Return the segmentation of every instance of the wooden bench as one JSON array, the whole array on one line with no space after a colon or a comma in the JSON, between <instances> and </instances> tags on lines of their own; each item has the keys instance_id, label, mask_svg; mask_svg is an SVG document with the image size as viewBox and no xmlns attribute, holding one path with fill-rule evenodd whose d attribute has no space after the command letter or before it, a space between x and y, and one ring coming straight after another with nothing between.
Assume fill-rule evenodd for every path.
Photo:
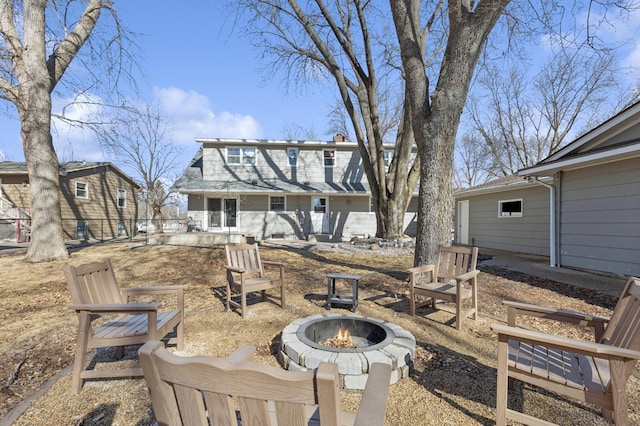
<instances>
[{"instance_id":1,"label":"wooden bench","mask_svg":"<svg viewBox=\"0 0 640 426\"><path fill-rule=\"evenodd\" d=\"M69 307L77 312L79 324L72 378L72 393L80 393L84 379L93 378L108 378L142 376L141 367L122 369L99 369L89 370L85 369L85 357L87 350L106 347L116 347L116 359L121 358L124 354L124 345L139 345L151 340L159 340L175 330L177 336L170 341L176 343L178 349L182 349L184 330L184 291L187 286L178 285L151 287L119 288L110 259L99 262L95 262L77 266L65 265L64 270L67 283L72 296L73 304ZM176 295L176 309L165 311L159 311L160 303L129 303L129 297L144 295ZM95 325L96 320L106 316L99 325Z\"/></svg>"}]
</instances>

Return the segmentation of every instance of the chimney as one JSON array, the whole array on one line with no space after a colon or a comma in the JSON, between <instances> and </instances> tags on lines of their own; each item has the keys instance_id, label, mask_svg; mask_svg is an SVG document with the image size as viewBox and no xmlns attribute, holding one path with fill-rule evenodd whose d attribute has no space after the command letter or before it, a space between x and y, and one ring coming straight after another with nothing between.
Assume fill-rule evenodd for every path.
<instances>
[{"instance_id":1,"label":"chimney","mask_svg":"<svg viewBox=\"0 0 640 426\"><path fill-rule=\"evenodd\" d=\"M333 136L333 141L336 142L344 142L345 138L344 139L344 135L340 134L335 134L337 135Z\"/></svg>"}]
</instances>

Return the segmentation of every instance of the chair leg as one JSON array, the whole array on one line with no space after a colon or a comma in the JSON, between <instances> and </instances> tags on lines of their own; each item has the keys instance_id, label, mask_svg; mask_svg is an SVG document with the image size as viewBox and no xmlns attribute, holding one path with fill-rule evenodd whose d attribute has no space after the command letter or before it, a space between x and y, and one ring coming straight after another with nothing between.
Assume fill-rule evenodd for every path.
<instances>
[{"instance_id":1,"label":"chair leg","mask_svg":"<svg viewBox=\"0 0 640 426\"><path fill-rule=\"evenodd\" d=\"M473 314L472 318L473 320L477 320L478 312L478 304L477 283L475 279L475 277L472 281L472 302Z\"/></svg>"},{"instance_id":2,"label":"chair leg","mask_svg":"<svg viewBox=\"0 0 640 426\"><path fill-rule=\"evenodd\" d=\"M508 355L508 341L506 336L499 335L498 339L497 374L496 414L497 417L496 422L496 426L502 426L506 425L506 418L508 394L508 382L509 382L507 361Z\"/></svg>"},{"instance_id":3,"label":"chair leg","mask_svg":"<svg viewBox=\"0 0 640 426\"><path fill-rule=\"evenodd\" d=\"M241 292L241 315L243 319L245 318L247 307L246 297L247 295L246 290L243 285Z\"/></svg>"},{"instance_id":4,"label":"chair leg","mask_svg":"<svg viewBox=\"0 0 640 426\"><path fill-rule=\"evenodd\" d=\"M184 342L184 315L182 312L180 321L176 327L176 347L178 351L179 351L183 350Z\"/></svg>"},{"instance_id":5,"label":"chair leg","mask_svg":"<svg viewBox=\"0 0 640 426\"><path fill-rule=\"evenodd\" d=\"M463 320L462 309L462 298L458 296L459 297L456 297L456 327L459 331L461 329Z\"/></svg>"},{"instance_id":6,"label":"chair leg","mask_svg":"<svg viewBox=\"0 0 640 426\"><path fill-rule=\"evenodd\" d=\"M81 374L84 369L85 357L87 349L90 330L90 322L88 314L85 312L79 315L79 327L73 366L71 392L74 394L80 393L82 386L82 381Z\"/></svg>"},{"instance_id":7,"label":"chair leg","mask_svg":"<svg viewBox=\"0 0 640 426\"><path fill-rule=\"evenodd\" d=\"M230 307L231 293L231 287L230 283L227 283L226 294L226 306L225 311L229 311Z\"/></svg>"},{"instance_id":8,"label":"chair leg","mask_svg":"<svg viewBox=\"0 0 640 426\"><path fill-rule=\"evenodd\" d=\"M285 309L285 291L284 284L280 286L281 308Z\"/></svg>"},{"instance_id":9,"label":"chair leg","mask_svg":"<svg viewBox=\"0 0 640 426\"><path fill-rule=\"evenodd\" d=\"M125 353L124 346L120 346L116 347L115 359L118 360L119 360L123 358Z\"/></svg>"}]
</instances>

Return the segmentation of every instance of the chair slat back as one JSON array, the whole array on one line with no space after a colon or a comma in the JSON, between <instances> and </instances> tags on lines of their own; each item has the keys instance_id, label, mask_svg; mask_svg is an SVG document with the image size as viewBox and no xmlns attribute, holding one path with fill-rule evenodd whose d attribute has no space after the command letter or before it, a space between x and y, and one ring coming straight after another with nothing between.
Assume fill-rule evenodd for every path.
<instances>
[{"instance_id":1,"label":"chair slat back","mask_svg":"<svg viewBox=\"0 0 640 426\"><path fill-rule=\"evenodd\" d=\"M258 244L247 244L227 245L225 246L228 265L244 269L248 274L257 274L262 277L264 275L264 271L259 254Z\"/></svg>"},{"instance_id":2,"label":"chair slat back","mask_svg":"<svg viewBox=\"0 0 640 426\"><path fill-rule=\"evenodd\" d=\"M640 350L640 279L631 276L628 281L600 341L602 343L624 348L635 350Z\"/></svg>"},{"instance_id":3,"label":"chair slat back","mask_svg":"<svg viewBox=\"0 0 640 426\"><path fill-rule=\"evenodd\" d=\"M447 279L455 279L455 277L470 271L476 269L478 249L477 247L470 247L452 246L448 247L440 246L438 254L438 262L435 264L437 269L435 274L438 278Z\"/></svg>"},{"instance_id":4,"label":"chair slat back","mask_svg":"<svg viewBox=\"0 0 640 426\"><path fill-rule=\"evenodd\" d=\"M320 407L321 424L324 416L329 426L338 424L339 414L338 365L322 364L318 374L330 378L328 386L317 381L315 371L297 372L285 371L279 368L250 361L234 362L224 359L200 356L196 357L179 357L167 351L161 342L149 342L140 349L140 359L151 395L154 411L159 424L180 425L206 425L208 419L212 425L221 424L228 425L237 423L232 397L237 397L242 424L281 425L306 425L305 416L307 406L317 404L316 388L324 399L338 401L338 406ZM275 414L269 409L268 401L273 401L276 407ZM272 422L274 414L278 423Z\"/></svg>"},{"instance_id":5,"label":"chair slat back","mask_svg":"<svg viewBox=\"0 0 640 426\"><path fill-rule=\"evenodd\" d=\"M73 302L76 304L103 304L126 303L120 291L112 265L109 259L98 262L94 262L77 266L65 265L64 271L68 287L72 295Z\"/></svg>"}]
</instances>

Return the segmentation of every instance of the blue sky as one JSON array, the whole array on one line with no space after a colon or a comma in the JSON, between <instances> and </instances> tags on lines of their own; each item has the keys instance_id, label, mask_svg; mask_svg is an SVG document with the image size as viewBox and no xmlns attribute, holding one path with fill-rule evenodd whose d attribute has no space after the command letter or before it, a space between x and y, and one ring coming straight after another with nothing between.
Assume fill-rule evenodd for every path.
<instances>
[{"instance_id":1,"label":"blue sky","mask_svg":"<svg viewBox=\"0 0 640 426\"><path fill-rule=\"evenodd\" d=\"M306 129L313 129L315 136L321 139L329 139L326 114L334 98L332 88L309 88L306 93L286 88L278 78L266 80L256 51L233 24L219 1L184 0L186 1L148 0L115 2L119 16L131 31L144 34L138 41L144 56L138 60L146 75L139 80L143 98L149 101L158 100L171 118L175 129L169 136L182 152L179 169L184 169L199 147L196 138L255 138L278 139L283 137L283 130L290 123L295 123ZM105 160L98 144L90 133L77 130L59 128L53 139L60 161L76 160L99 161ZM0 116L1 139L0 148L9 161L24 161L18 120ZM72 111L77 116L85 112Z\"/></svg>"},{"instance_id":2,"label":"blue sky","mask_svg":"<svg viewBox=\"0 0 640 426\"><path fill-rule=\"evenodd\" d=\"M144 35L138 40L143 55L139 61L146 74L138 80L143 98L151 102L158 100L173 121L174 130L168 135L171 141L178 145L181 153L176 172L180 174L199 147L196 138L256 138L279 139L284 137L284 128L293 123L304 129L311 129L317 138L329 140L327 113L335 100L334 86L311 87L302 92L293 88L287 90L279 75L266 80L259 54L241 34L239 28L233 28L233 19L222 6L223 1L195 0L170 1L166 0L116 1L117 12L128 29ZM54 136L54 143L60 160L114 161L103 156L99 145L91 133L58 126L58 131ZM0 115L0 150L9 161L24 161L18 121ZM640 46L631 43L620 59L621 66L635 66L640 70ZM608 36L622 39L639 30L636 23L630 28L617 27L618 34ZM71 113L80 116L87 111L78 110ZM639 22L632 18L630 22Z\"/></svg>"}]
</instances>

